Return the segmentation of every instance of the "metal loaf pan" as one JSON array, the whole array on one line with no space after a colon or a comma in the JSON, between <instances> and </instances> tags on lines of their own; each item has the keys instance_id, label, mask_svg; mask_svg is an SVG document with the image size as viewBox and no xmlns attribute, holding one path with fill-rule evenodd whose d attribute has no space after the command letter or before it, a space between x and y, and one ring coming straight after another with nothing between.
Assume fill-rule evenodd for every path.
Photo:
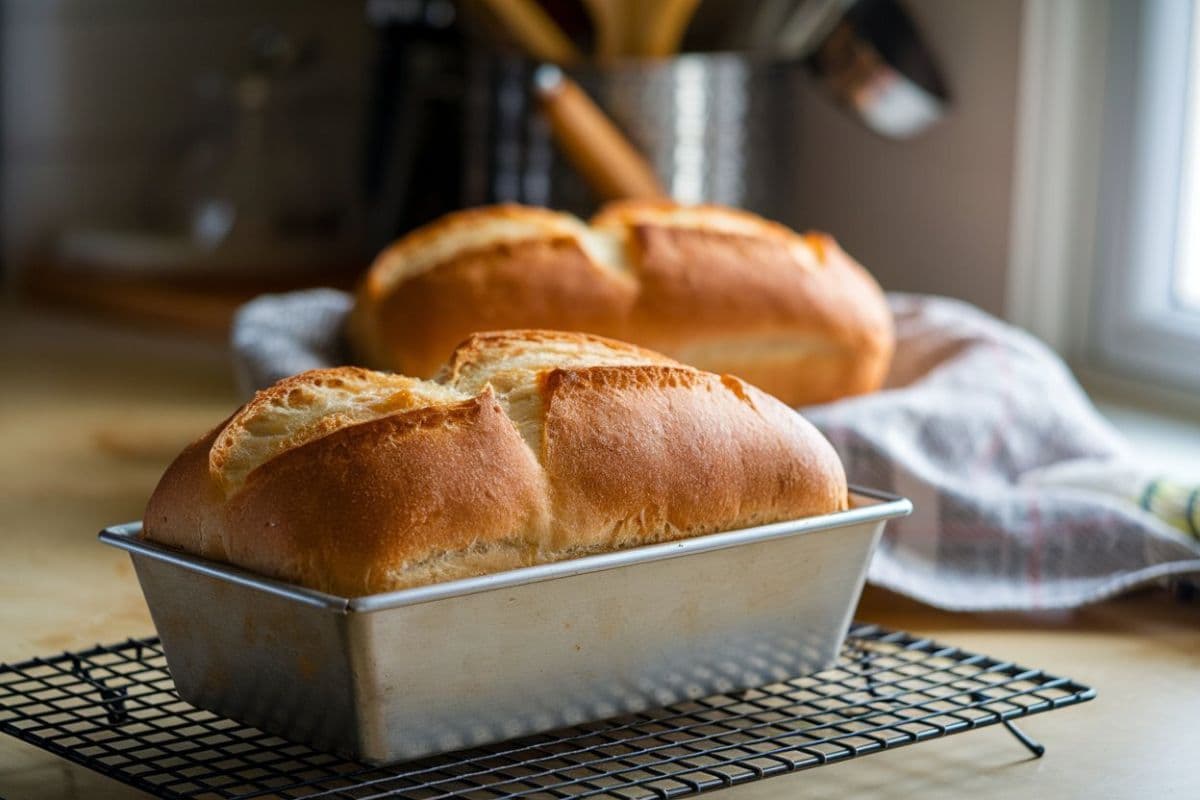
<instances>
[{"instance_id":1,"label":"metal loaf pan","mask_svg":"<svg viewBox=\"0 0 1200 800\"><path fill-rule=\"evenodd\" d=\"M860 594L870 557L887 519L911 512L908 500L856 487L848 511L364 597L342 598L283 583L141 540L139 522L105 529L101 540L129 551L180 695L188 702L287 738L372 763L386 763L487 743L713 694L754 687L827 667L836 657Z\"/></svg>"}]
</instances>

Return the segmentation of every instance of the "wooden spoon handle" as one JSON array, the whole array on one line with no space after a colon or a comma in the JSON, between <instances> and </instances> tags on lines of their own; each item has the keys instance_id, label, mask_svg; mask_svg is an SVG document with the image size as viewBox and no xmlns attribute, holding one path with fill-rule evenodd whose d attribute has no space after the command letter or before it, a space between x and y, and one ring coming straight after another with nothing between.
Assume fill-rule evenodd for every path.
<instances>
[{"instance_id":1,"label":"wooden spoon handle","mask_svg":"<svg viewBox=\"0 0 1200 800\"><path fill-rule=\"evenodd\" d=\"M535 86L543 112L550 123L557 145L568 160L597 194L606 200L638 198L662 198L667 196L652 168L622 133L578 85L553 66L543 65L535 75Z\"/></svg>"},{"instance_id":2,"label":"wooden spoon handle","mask_svg":"<svg viewBox=\"0 0 1200 800\"><path fill-rule=\"evenodd\" d=\"M640 32L639 55L660 58L677 54L689 23L695 12L699 0L659 0L646 4L643 19L644 28Z\"/></svg>"},{"instance_id":3,"label":"wooden spoon handle","mask_svg":"<svg viewBox=\"0 0 1200 800\"><path fill-rule=\"evenodd\" d=\"M537 60L561 64L574 64L582 61L582 53L563 31L535 0L477 0L487 7L529 56Z\"/></svg>"},{"instance_id":4,"label":"wooden spoon handle","mask_svg":"<svg viewBox=\"0 0 1200 800\"><path fill-rule=\"evenodd\" d=\"M624 54L623 6L616 0L585 0L584 4L590 16L595 38L595 47L594 52L596 60L602 63L609 62Z\"/></svg>"}]
</instances>

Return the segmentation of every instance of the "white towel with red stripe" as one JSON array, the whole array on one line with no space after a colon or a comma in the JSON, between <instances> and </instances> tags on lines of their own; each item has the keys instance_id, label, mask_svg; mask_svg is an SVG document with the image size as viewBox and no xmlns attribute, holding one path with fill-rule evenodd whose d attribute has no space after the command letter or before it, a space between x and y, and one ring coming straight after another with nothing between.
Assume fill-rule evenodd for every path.
<instances>
[{"instance_id":1,"label":"white towel with red stripe","mask_svg":"<svg viewBox=\"0 0 1200 800\"><path fill-rule=\"evenodd\" d=\"M966 304L945 298L895 294L889 296L897 327L897 353L884 391L803 410L833 442L854 481L907 495L915 505L913 516L890 522L868 576L875 583L941 607L961 610L1058 608L1081 605L1166 576L1200 573L1200 541L1136 502L1151 478L1133 459L1125 442L1089 401L1063 362L1039 340ZM1103 486L1098 476L1111 476L1113 486ZM1071 480L1086 473L1091 480Z\"/></svg>"},{"instance_id":2,"label":"white towel with red stripe","mask_svg":"<svg viewBox=\"0 0 1200 800\"><path fill-rule=\"evenodd\" d=\"M1187 532L1200 521L1188 514L1189 490L1158 481L1134 463L1122 438L1097 412L1061 360L1037 339L964 303L939 297L893 294L889 298L897 323L897 353L887 385L881 392L802 410L839 450L852 482L910 497L916 509L911 517L890 522L869 571L869 581L943 608L965 610L1040 609L1079 606L1145 583L1200 573L1200 539ZM236 367L243 386L249 391L305 369L349 362L340 332L352 299L332 289L260 297L240 310L232 330ZM1164 498L1178 498L1178 508L1156 506Z\"/></svg>"}]
</instances>

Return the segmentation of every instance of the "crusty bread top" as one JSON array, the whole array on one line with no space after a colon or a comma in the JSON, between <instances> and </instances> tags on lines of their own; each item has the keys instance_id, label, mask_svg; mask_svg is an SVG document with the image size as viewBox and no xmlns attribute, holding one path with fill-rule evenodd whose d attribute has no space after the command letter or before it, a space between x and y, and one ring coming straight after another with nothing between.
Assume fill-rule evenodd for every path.
<instances>
[{"instance_id":1,"label":"crusty bread top","mask_svg":"<svg viewBox=\"0 0 1200 800\"><path fill-rule=\"evenodd\" d=\"M529 381L538 373L555 367L641 365L676 365L675 361L653 351L633 345L589 334L525 330L519 331L485 332L473 335L458 347L437 380L455 387L461 391L476 393L487 383L507 385L509 380L499 378L514 373Z\"/></svg>"},{"instance_id":2,"label":"crusty bread top","mask_svg":"<svg viewBox=\"0 0 1200 800\"><path fill-rule=\"evenodd\" d=\"M631 230L639 226L648 225L749 237L760 237L774 240L784 245L798 267L814 272L824 266L818 235L810 234L800 235L785 226L745 211L715 204L705 204L686 206L663 200L628 200L608 204L590 219L590 226L595 231L612 235L625 243L626 251Z\"/></svg>"},{"instance_id":3,"label":"crusty bread top","mask_svg":"<svg viewBox=\"0 0 1200 800\"><path fill-rule=\"evenodd\" d=\"M599 264L621 274L632 270L627 253L630 228L646 224L751 236L769 236L786 242L800 267L817 270L821 264L819 250L806 238L783 226L750 213L718 205L683 206L664 200L632 200L608 204L587 223L568 213L510 203L455 211L406 235L380 253L368 273L364 286L366 295L380 297L404 281L468 253L531 240L565 238L574 242Z\"/></svg>"},{"instance_id":4,"label":"crusty bread top","mask_svg":"<svg viewBox=\"0 0 1200 800\"><path fill-rule=\"evenodd\" d=\"M584 222L571 214L516 204L501 204L450 213L398 240L379 254L366 278L365 288L370 295L381 295L400 283L470 252L532 240L567 239L577 243L595 262L618 272L628 271L619 243L590 229Z\"/></svg>"},{"instance_id":5,"label":"crusty bread top","mask_svg":"<svg viewBox=\"0 0 1200 800\"><path fill-rule=\"evenodd\" d=\"M664 200L612 202L586 224L568 214L505 204L454 213L411 233L381 253L361 283L347 332L358 358L366 365L421 377L432 377L458 343L473 331L534 327L587 332L641 344L702 369L741 375L793 405L826 401L878 388L890 362L894 338L890 312L878 283L826 234L800 234L750 213L716 205L682 206Z\"/></svg>"},{"instance_id":6,"label":"crusty bread top","mask_svg":"<svg viewBox=\"0 0 1200 800\"><path fill-rule=\"evenodd\" d=\"M223 425L209 452L209 467L213 478L228 496L236 493L254 470L277 455L348 427L397 413L423 408L446 408L483 394L495 395L529 443L538 442L538 377L550 369L583 366L677 365L672 360L650 350L592 335L531 330L480 333L463 342L436 380L423 380L354 367L342 367L311 370L285 379L258 393Z\"/></svg>"},{"instance_id":7,"label":"crusty bread top","mask_svg":"<svg viewBox=\"0 0 1200 800\"><path fill-rule=\"evenodd\" d=\"M567 238L577 242L596 262L619 272L630 272L626 250L630 228L646 224L748 236L770 236L786 242L800 265L813 270L821 266L819 245L791 229L748 212L714 204L686 206L663 200L628 200L608 204L586 223L573 215L539 207L507 203L452 212L404 236L378 254L366 279L370 293L385 293L398 284L469 252L529 240Z\"/></svg>"},{"instance_id":8,"label":"crusty bread top","mask_svg":"<svg viewBox=\"0 0 1200 800\"><path fill-rule=\"evenodd\" d=\"M351 425L358 424L402 411L431 406L446 406L469 398L452 387L402 376L379 373L355 367L342 367L310 371L285 379L258 393L227 422L215 440L209 455L209 467L214 478L227 494L234 494L253 470L282 453Z\"/></svg>"},{"instance_id":9,"label":"crusty bread top","mask_svg":"<svg viewBox=\"0 0 1200 800\"><path fill-rule=\"evenodd\" d=\"M653 351L592 335L539 331L507 331L476 334L458 347L437 379L461 392L474 396L489 386L498 394L500 402L525 440L537 452L541 445L543 398L540 377L549 370L583 366L648 366L677 363Z\"/></svg>"},{"instance_id":10,"label":"crusty bread top","mask_svg":"<svg viewBox=\"0 0 1200 800\"><path fill-rule=\"evenodd\" d=\"M147 506L143 533L149 539L324 591L354 596L555 560L605 550L839 510L846 507L846 480L835 452L814 428L780 402L735 378L702 372L650 351L588 334L538 331L475 334L460 346L435 380L420 380L350 367L308 371L266 389L205 438L189 447L167 471Z\"/></svg>"}]
</instances>

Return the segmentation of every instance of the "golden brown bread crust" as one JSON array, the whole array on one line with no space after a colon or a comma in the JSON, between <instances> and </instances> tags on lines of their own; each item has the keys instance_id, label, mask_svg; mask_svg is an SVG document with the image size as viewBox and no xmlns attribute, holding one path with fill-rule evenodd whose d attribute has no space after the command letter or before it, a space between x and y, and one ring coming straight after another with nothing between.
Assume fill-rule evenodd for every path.
<instances>
[{"instance_id":1,"label":"golden brown bread crust","mask_svg":"<svg viewBox=\"0 0 1200 800\"><path fill-rule=\"evenodd\" d=\"M891 316L881 291L871 276L825 234L802 235L748 213L717 206L681 207L665 201L626 201L605 206L587 226L557 212L509 206L463 211L407 236L380 255L360 288L349 334L360 356L373 366L429 377L457 342L475 330L533 326L595 333L641 344L708 371L736 374L792 405L818 403L878 389L890 363L894 339ZM506 224L519 219L524 228L503 227L510 238L461 237L464 230L495 230L492 215ZM441 260L426 255L435 251L449 256Z\"/></svg>"},{"instance_id":2,"label":"golden brown bread crust","mask_svg":"<svg viewBox=\"0 0 1200 800\"><path fill-rule=\"evenodd\" d=\"M579 227L580 222L569 215L542 208L507 203L453 212L411 233L385 249L377 259L376 266L366 278L370 290L376 292L383 291L387 286L412 275L414 255L430 251L438 240L470 233L488 225L498 226L499 230L490 238L494 241L520 241L530 238L531 231L539 235L553 236ZM436 258L417 268L432 268L438 265Z\"/></svg>"},{"instance_id":3,"label":"golden brown bread crust","mask_svg":"<svg viewBox=\"0 0 1200 800\"><path fill-rule=\"evenodd\" d=\"M357 596L636 545L844 509L847 501L845 476L834 451L814 428L780 402L735 378L704 373L640 348L583 334L518 331L476 335L459 347L435 384L348 368L306 372L265 391L207 436L187 448L167 471L147 506L143 534L149 539L284 580L344 596ZM295 436L280 439L293 423Z\"/></svg>"},{"instance_id":4,"label":"golden brown bread crust","mask_svg":"<svg viewBox=\"0 0 1200 800\"><path fill-rule=\"evenodd\" d=\"M483 251L470 252L404 282L402 291L387 293L377 310L379 330L387 331L387 341L405 343L390 349L385 364L394 371L425 377L432 376L448 356L450 349L472 332L530 327L529 320L535 320L538 328L587 331L610 336L621 333L612 324L627 317L636 297L636 287L631 278L599 268L570 237L560 237L494 245Z\"/></svg>"},{"instance_id":5,"label":"golden brown bread crust","mask_svg":"<svg viewBox=\"0 0 1200 800\"><path fill-rule=\"evenodd\" d=\"M732 376L721 377L682 366L559 368L544 376L546 404L542 461L549 479L559 548L615 548L824 513L845 507L845 485L829 478L842 472L839 460L819 434L795 413Z\"/></svg>"},{"instance_id":6,"label":"golden brown bread crust","mask_svg":"<svg viewBox=\"0 0 1200 800\"><path fill-rule=\"evenodd\" d=\"M560 364L566 359L597 364L602 361L637 364L678 365L675 361L657 352L632 344L592 334L545 330L522 330L516 329L474 333L456 347L438 377L440 383L458 386L464 381L470 381L474 372L495 368L497 364L525 355L532 354L547 362Z\"/></svg>"},{"instance_id":7,"label":"golden brown bread crust","mask_svg":"<svg viewBox=\"0 0 1200 800\"><path fill-rule=\"evenodd\" d=\"M455 407L404 412L357 425L285 453L258 470L227 508L228 529L256 533L233 539L242 546L227 546L228 559L258 572L275 572L344 595L367 594L407 584L404 571L440 554L467 550L489 532L519 539L521 548L536 549L542 545L535 535L546 528L543 478L534 458L490 392Z\"/></svg>"}]
</instances>

